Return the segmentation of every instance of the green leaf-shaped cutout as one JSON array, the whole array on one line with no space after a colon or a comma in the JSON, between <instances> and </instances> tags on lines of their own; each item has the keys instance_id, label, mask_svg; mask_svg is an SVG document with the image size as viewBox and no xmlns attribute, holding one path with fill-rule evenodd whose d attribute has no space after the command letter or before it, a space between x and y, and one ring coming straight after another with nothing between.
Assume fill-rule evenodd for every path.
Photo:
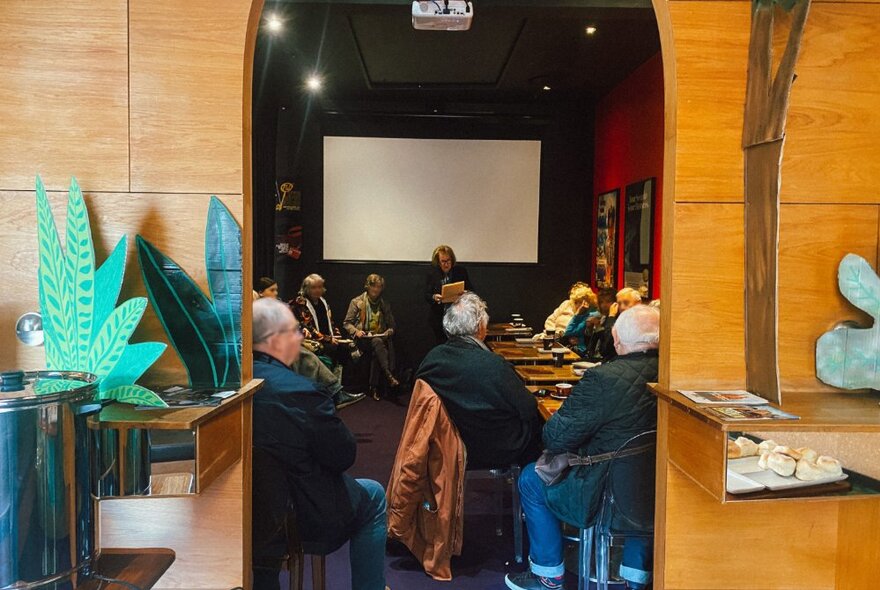
<instances>
[{"instance_id":1,"label":"green leaf-shaped cutout","mask_svg":"<svg viewBox=\"0 0 880 590\"><path fill-rule=\"evenodd\" d=\"M168 404L161 399L157 394L150 390L141 386L135 385L124 385L105 391L100 395L101 399L112 399L118 402L135 405L157 407L168 407Z\"/></svg>"},{"instance_id":2,"label":"green leaf-shaped cutout","mask_svg":"<svg viewBox=\"0 0 880 590\"><path fill-rule=\"evenodd\" d=\"M89 370L100 377L106 377L116 365L121 358L129 338L137 326L146 306L146 298L134 298L125 302L112 312L102 327L92 346L88 361Z\"/></svg>"},{"instance_id":3,"label":"green leaf-shaped cutout","mask_svg":"<svg viewBox=\"0 0 880 590\"><path fill-rule=\"evenodd\" d=\"M65 270L73 311L73 330L68 334L72 337L76 358L76 367L82 369L89 356L91 346L93 313L95 290L95 257L88 215L81 190L75 178L72 178L69 191L67 213Z\"/></svg>"},{"instance_id":4,"label":"green leaf-shaped cutout","mask_svg":"<svg viewBox=\"0 0 880 590\"><path fill-rule=\"evenodd\" d=\"M880 318L880 278L865 259L857 255L849 253L843 258L838 268L838 282L841 293L854 305L872 316L876 323Z\"/></svg>"},{"instance_id":5,"label":"green leaf-shaped cutout","mask_svg":"<svg viewBox=\"0 0 880 590\"><path fill-rule=\"evenodd\" d=\"M236 221L230 212L216 196L212 196L209 207L205 238L205 257L208 282L214 307L221 323L227 348L226 358L228 362L222 381L225 385L240 384L240 335L242 300L242 258L241 231Z\"/></svg>"},{"instance_id":6,"label":"green leaf-shaped cutout","mask_svg":"<svg viewBox=\"0 0 880 590\"><path fill-rule=\"evenodd\" d=\"M126 346L120 359L113 369L101 382L101 390L109 390L122 385L135 383L143 374L161 355L167 347L165 343L149 342L130 344Z\"/></svg>"},{"instance_id":7,"label":"green leaf-shaped cutout","mask_svg":"<svg viewBox=\"0 0 880 590\"><path fill-rule=\"evenodd\" d=\"M95 274L95 292L94 315L92 327L92 338L96 337L98 332L115 307L122 286L125 266L127 243L126 237L124 235L119 241L109 256L97 270Z\"/></svg>"},{"instance_id":8,"label":"green leaf-shaped cutout","mask_svg":"<svg viewBox=\"0 0 880 590\"><path fill-rule=\"evenodd\" d=\"M70 379L39 379L34 384L34 392L38 395L43 395L73 390L87 385L86 382Z\"/></svg>"},{"instance_id":9,"label":"green leaf-shaped cutout","mask_svg":"<svg viewBox=\"0 0 880 590\"><path fill-rule=\"evenodd\" d=\"M166 334L180 357L188 373L190 385L194 387L224 387L223 375L228 362L228 353L223 329L213 305L190 277L172 260L142 237L138 235L136 239L138 257L150 301L165 330Z\"/></svg>"}]
</instances>

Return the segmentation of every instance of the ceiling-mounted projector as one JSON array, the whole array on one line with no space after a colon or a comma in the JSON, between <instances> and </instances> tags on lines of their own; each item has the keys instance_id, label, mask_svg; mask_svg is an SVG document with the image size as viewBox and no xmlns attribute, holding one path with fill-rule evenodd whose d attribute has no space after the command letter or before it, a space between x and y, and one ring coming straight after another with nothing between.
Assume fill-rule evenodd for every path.
<instances>
[{"instance_id":1,"label":"ceiling-mounted projector","mask_svg":"<svg viewBox=\"0 0 880 590\"><path fill-rule=\"evenodd\" d=\"M462 31L470 29L473 17L473 7L471 2L462 0L437 0L435 1L413 1L412 6L412 23L414 28L418 30L433 30Z\"/></svg>"}]
</instances>

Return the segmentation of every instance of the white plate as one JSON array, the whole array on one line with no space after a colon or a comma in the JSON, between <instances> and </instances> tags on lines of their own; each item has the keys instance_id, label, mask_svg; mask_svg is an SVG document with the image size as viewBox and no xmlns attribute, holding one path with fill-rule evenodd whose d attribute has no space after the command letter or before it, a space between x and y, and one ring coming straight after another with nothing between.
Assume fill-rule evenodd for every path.
<instances>
[{"instance_id":1,"label":"white plate","mask_svg":"<svg viewBox=\"0 0 880 590\"><path fill-rule=\"evenodd\" d=\"M585 370L593 368L600 365L602 363L595 362L581 361L577 361L572 363L572 367L575 369Z\"/></svg>"},{"instance_id":2,"label":"white plate","mask_svg":"<svg viewBox=\"0 0 880 590\"><path fill-rule=\"evenodd\" d=\"M748 478L763 485L773 491L812 486L841 481L847 478L848 474L835 475L811 481L802 481L793 476L784 477L771 470L748 474Z\"/></svg>"},{"instance_id":3,"label":"white plate","mask_svg":"<svg viewBox=\"0 0 880 590\"><path fill-rule=\"evenodd\" d=\"M564 400L568 399L569 396L561 396L554 392L550 394L550 397L554 399L560 400Z\"/></svg>"},{"instance_id":4,"label":"white plate","mask_svg":"<svg viewBox=\"0 0 880 590\"><path fill-rule=\"evenodd\" d=\"M758 466L759 456L750 456L728 460L727 466L729 470L742 475L764 471Z\"/></svg>"},{"instance_id":5,"label":"white plate","mask_svg":"<svg viewBox=\"0 0 880 590\"><path fill-rule=\"evenodd\" d=\"M761 490L765 488L764 484L755 481L728 468L727 473L727 479L726 488L728 493L735 494L739 494L748 493Z\"/></svg>"}]
</instances>

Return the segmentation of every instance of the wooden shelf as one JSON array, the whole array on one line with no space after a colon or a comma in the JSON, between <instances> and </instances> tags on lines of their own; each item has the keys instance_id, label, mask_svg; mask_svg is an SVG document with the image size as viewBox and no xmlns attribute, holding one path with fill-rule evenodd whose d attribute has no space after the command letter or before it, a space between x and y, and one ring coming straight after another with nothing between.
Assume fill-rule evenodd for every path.
<instances>
[{"instance_id":1,"label":"wooden shelf","mask_svg":"<svg viewBox=\"0 0 880 590\"><path fill-rule=\"evenodd\" d=\"M95 564L95 572L103 577L130 583L143 590L152 588L173 563L175 558L175 552L169 549L157 548L146 549L103 549ZM84 590L96 590L110 583L93 578L78 587Z\"/></svg>"}]
</instances>

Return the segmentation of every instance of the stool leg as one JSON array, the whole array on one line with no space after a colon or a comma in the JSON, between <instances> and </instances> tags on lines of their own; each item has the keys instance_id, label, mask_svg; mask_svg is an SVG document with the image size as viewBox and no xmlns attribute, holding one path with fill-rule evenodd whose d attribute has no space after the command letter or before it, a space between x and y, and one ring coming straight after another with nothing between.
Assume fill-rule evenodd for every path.
<instances>
[{"instance_id":1,"label":"stool leg","mask_svg":"<svg viewBox=\"0 0 880 590\"><path fill-rule=\"evenodd\" d=\"M312 590L325 590L325 556L321 555L311 555L312 577Z\"/></svg>"},{"instance_id":2,"label":"stool leg","mask_svg":"<svg viewBox=\"0 0 880 590\"><path fill-rule=\"evenodd\" d=\"M610 557L609 553L611 536L605 530L600 530L596 536L596 573L598 590L608 590L609 573L610 565Z\"/></svg>"},{"instance_id":3,"label":"stool leg","mask_svg":"<svg viewBox=\"0 0 880 590\"><path fill-rule=\"evenodd\" d=\"M512 465L511 470L512 498L513 526L515 558L516 563L523 563L523 526L521 502L518 487L518 481L521 469L518 465Z\"/></svg>"},{"instance_id":4,"label":"stool leg","mask_svg":"<svg viewBox=\"0 0 880 590\"><path fill-rule=\"evenodd\" d=\"M495 492L496 498L496 529L495 527L496 536L503 536L504 500L504 480L500 479L500 488L496 486Z\"/></svg>"},{"instance_id":5,"label":"stool leg","mask_svg":"<svg viewBox=\"0 0 880 590\"><path fill-rule=\"evenodd\" d=\"M589 586L589 579L591 567L592 547L594 531L594 527L584 529L580 529L579 542L578 580L578 590L588 590Z\"/></svg>"},{"instance_id":6,"label":"stool leg","mask_svg":"<svg viewBox=\"0 0 880 590\"><path fill-rule=\"evenodd\" d=\"M303 590L303 576L304 556L300 550L292 550L289 554L288 562L289 578L289 590Z\"/></svg>"}]
</instances>

